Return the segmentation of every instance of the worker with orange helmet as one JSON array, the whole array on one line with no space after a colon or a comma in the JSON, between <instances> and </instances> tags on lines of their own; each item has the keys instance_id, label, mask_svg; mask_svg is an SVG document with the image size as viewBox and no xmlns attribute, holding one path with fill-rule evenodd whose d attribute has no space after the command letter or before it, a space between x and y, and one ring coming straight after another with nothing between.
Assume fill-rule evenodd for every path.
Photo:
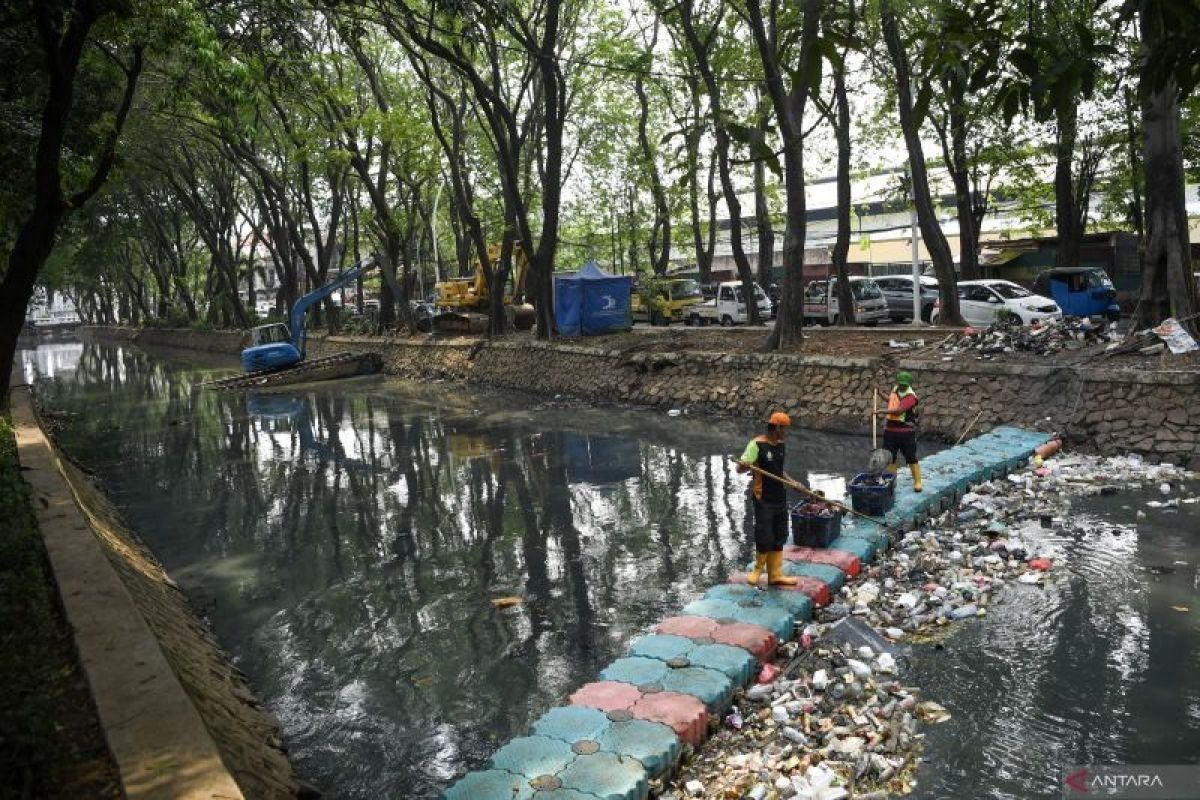
<instances>
[{"instance_id":1,"label":"worker with orange helmet","mask_svg":"<svg viewBox=\"0 0 1200 800\"><path fill-rule=\"evenodd\" d=\"M782 483L755 471L750 492L753 499L756 559L754 568L746 578L750 584L757 585L765 566L768 572L768 583L772 585L795 585L797 580L783 574L783 547L788 538L789 524L786 489ZM740 459L738 472L749 472L752 465L765 473L787 478L784 468L787 436L792 424L787 413L776 411L768 418L766 432L750 441Z\"/></svg>"}]
</instances>

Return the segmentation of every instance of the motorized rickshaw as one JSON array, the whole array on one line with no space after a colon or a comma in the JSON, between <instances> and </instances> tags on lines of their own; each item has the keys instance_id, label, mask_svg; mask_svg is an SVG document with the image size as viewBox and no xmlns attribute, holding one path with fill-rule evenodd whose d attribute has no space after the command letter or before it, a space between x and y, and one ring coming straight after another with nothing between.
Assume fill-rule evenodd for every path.
<instances>
[{"instance_id":1,"label":"motorized rickshaw","mask_svg":"<svg viewBox=\"0 0 1200 800\"><path fill-rule=\"evenodd\" d=\"M1111 280L1102 268L1095 267L1079 267L1075 268L1052 268L1038 274L1033 285L1033 293L1052 298L1062 310L1064 315L1081 317L1104 316L1114 321L1120 317L1120 307L1116 300L1116 291Z\"/></svg>"}]
</instances>

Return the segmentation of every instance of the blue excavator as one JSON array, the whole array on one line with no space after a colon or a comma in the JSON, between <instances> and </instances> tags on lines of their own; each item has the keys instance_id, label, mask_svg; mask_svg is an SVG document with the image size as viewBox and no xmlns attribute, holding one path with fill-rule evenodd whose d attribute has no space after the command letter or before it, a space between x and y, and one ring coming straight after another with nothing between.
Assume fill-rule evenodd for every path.
<instances>
[{"instance_id":1,"label":"blue excavator","mask_svg":"<svg viewBox=\"0 0 1200 800\"><path fill-rule=\"evenodd\" d=\"M292 307L288 324L272 323L255 327L249 331L250 345L240 354L245 375L211 381L204 385L218 389L235 389L283 385L345 377L379 371L383 362L378 354L345 352L310 360L306 359L306 314L316 304L379 265L379 258L373 255L341 273L327 284L301 297Z\"/></svg>"},{"instance_id":2,"label":"blue excavator","mask_svg":"<svg viewBox=\"0 0 1200 800\"><path fill-rule=\"evenodd\" d=\"M290 315L290 327L282 323L274 323L255 327L250 332L250 346L243 351L241 357L245 372L250 373L268 370L274 371L294 366L304 360L306 340L305 317L310 308L352 282L379 264L377 257L372 256L341 273L327 284L299 298L293 306Z\"/></svg>"}]
</instances>

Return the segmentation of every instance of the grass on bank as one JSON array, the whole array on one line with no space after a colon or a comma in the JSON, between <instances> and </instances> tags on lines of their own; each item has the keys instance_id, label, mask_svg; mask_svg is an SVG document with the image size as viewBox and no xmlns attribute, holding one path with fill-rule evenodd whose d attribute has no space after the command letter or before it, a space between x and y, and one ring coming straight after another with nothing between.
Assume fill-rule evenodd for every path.
<instances>
[{"instance_id":1,"label":"grass on bank","mask_svg":"<svg viewBox=\"0 0 1200 800\"><path fill-rule=\"evenodd\" d=\"M31 504L28 488L21 478L12 426L8 418L0 415L0 688L0 798L105 798L122 796L118 773L111 758L62 608Z\"/></svg>"}]
</instances>

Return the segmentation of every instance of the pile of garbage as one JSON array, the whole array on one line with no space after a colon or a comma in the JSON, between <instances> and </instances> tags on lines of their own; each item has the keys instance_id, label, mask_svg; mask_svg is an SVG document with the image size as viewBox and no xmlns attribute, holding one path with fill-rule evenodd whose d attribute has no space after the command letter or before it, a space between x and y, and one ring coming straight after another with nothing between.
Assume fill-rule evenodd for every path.
<instances>
[{"instance_id":1,"label":"pile of garbage","mask_svg":"<svg viewBox=\"0 0 1200 800\"><path fill-rule=\"evenodd\" d=\"M943 721L950 717L941 705L919 701L917 691L897 680L898 662L886 645L855 645L848 640L824 642L829 626L814 624L807 627L801 637L809 646L800 660L805 667L794 677L774 676L767 666L759 682L745 691L725 719L723 729L704 749L708 754L695 757L673 790L661 795L665 798L700 797L813 800L841 800L850 796L862 798L906 792L915 768L922 721Z\"/></svg>"},{"instance_id":2,"label":"pile of garbage","mask_svg":"<svg viewBox=\"0 0 1200 800\"><path fill-rule=\"evenodd\" d=\"M1118 355L1130 353L1139 353L1146 355L1164 353L1169 350L1172 354L1179 355L1196 352L1200 347L1182 323L1197 318L1197 314L1178 320L1170 317L1156 327L1135 332L1125 339L1113 342L1105 348L1105 356Z\"/></svg>"},{"instance_id":3,"label":"pile of garbage","mask_svg":"<svg viewBox=\"0 0 1200 800\"><path fill-rule=\"evenodd\" d=\"M1025 327L1018 318L1009 316L996 322L986 329L967 328L959 335L951 337L941 345L947 361L958 353L976 352L982 361L1004 354L1022 352L1046 356L1065 350L1078 350L1092 345L1118 342L1119 338L1108 321L1100 318L1067 317Z\"/></svg>"},{"instance_id":4,"label":"pile of garbage","mask_svg":"<svg viewBox=\"0 0 1200 800\"><path fill-rule=\"evenodd\" d=\"M934 702L919 699L919 690L898 680L906 648L937 640L959 622L985 616L1005 584L1042 584L1054 580L1066 556L1061 549L1077 524L1069 509L1074 498L1157 487L1158 498L1145 504L1168 513L1179 504L1200 502L1195 493L1197 474L1171 464L1152 465L1136 455L1106 458L1062 455L1045 462L1035 456L1024 471L976 486L952 509L904 536L887 554L842 588L834 602L819 610L795 642L782 645L777 663L786 666L779 674L765 667L759 683L744 691L718 733L689 761L661 796L668 799L705 798L771 800L832 800L894 796L912 792L923 735L921 725L949 720L951 713Z\"/></svg>"},{"instance_id":5,"label":"pile of garbage","mask_svg":"<svg viewBox=\"0 0 1200 800\"><path fill-rule=\"evenodd\" d=\"M838 510L836 506L828 502L814 501L811 500L806 502L800 503L793 507L793 511L801 516L828 518L833 517Z\"/></svg>"}]
</instances>

